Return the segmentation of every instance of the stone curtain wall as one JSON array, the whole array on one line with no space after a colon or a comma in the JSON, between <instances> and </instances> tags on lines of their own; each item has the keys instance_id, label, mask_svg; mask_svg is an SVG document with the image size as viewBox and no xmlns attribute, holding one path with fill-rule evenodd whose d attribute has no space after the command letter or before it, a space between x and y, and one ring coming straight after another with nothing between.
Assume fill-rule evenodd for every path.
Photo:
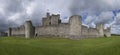
<instances>
[{"instance_id":1,"label":"stone curtain wall","mask_svg":"<svg viewBox=\"0 0 120 55\"><path fill-rule=\"evenodd\" d=\"M25 28L23 27L18 27L16 28L12 28L11 31L11 36L25 36Z\"/></svg>"},{"instance_id":2,"label":"stone curtain wall","mask_svg":"<svg viewBox=\"0 0 120 55\"><path fill-rule=\"evenodd\" d=\"M30 20L25 22L25 25L20 27L13 28L9 28L8 32L8 36L25 36L26 38L37 37L56 37L71 38L82 38L97 37L103 37L104 35L107 36L111 36L110 29L111 28L109 28L105 30L104 29L104 25L102 24L96 24L96 28L88 28L87 26L83 26L82 23L82 17L78 15L71 16L69 22L67 23L61 23L60 17L59 13L58 15L51 15L51 17L49 13L48 12L46 16L48 17L43 18L42 22L42 26L38 26L34 27L32 24L32 22Z\"/></svg>"},{"instance_id":3,"label":"stone curtain wall","mask_svg":"<svg viewBox=\"0 0 120 55\"><path fill-rule=\"evenodd\" d=\"M63 37L61 36L65 37L69 35L69 27L70 29L69 24L58 24L60 25L55 25L47 26L43 26L35 27L35 33L36 33L38 37L47 36L58 36Z\"/></svg>"},{"instance_id":4,"label":"stone curtain wall","mask_svg":"<svg viewBox=\"0 0 120 55\"><path fill-rule=\"evenodd\" d=\"M82 26L82 36L88 36L88 27L84 26Z\"/></svg>"},{"instance_id":5,"label":"stone curtain wall","mask_svg":"<svg viewBox=\"0 0 120 55\"><path fill-rule=\"evenodd\" d=\"M97 29L95 28L89 28L88 31L88 36L91 37L98 37L99 35L99 33Z\"/></svg>"},{"instance_id":6,"label":"stone curtain wall","mask_svg":"<svg viewBox=\"0 0 120 55\"><path fill-rule=\"evenodd\" d=\"M0 32L0 37L3 36L1 37L6 36L7 36L7 33L5 32Z\"/></svg>"}]
</instances>

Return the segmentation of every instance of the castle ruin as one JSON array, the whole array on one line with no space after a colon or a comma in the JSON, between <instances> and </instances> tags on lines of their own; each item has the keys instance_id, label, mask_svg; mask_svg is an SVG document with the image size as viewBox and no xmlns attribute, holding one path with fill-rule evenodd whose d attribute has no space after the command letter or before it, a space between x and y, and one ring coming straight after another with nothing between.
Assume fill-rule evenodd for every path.
<instances>
[{"instance_id":1,"label":"castle ruin","mask_svg":"<svg viewBox=\"0 0 120 55\"><path fill-rule=\"evenodd\" d=\"M82 17L78 15L74 15L69 18L69 22L67 23L62 23L60 17L60 15L59 14L55 15L56 14L49 15L51 14L47 13L46 18L45 16L42 20L42 25L40 26L33 26L32 22L30 20L25 22L26 23L22 26L13 28L9 28L8 32L8 36L15 36L28 38L41 37L53 37L68 38L85 38L100 37L105 37L103 36L107 37L111 36L110 29L111 28L104 29L104 24L96 24L96 28L93 28L82 25Z\"/></svg>"}]
</instances>

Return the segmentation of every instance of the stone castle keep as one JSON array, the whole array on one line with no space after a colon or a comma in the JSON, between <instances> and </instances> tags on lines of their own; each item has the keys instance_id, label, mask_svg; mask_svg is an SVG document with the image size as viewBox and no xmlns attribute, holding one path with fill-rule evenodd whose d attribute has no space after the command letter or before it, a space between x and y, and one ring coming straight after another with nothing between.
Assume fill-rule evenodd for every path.
<instances>
[{"instance_id":1,"label":"stone castle keep","mask_svg":"<svg viewBox=\"0 0 120 55\"><path fill-rule=\"evenodd\" d=\"M105 36L107 37L111 36L110 29L111 28L104 29L104 24L96 24L96 28L92 28L90 27L88 28L87 26L83 26L82 23L82 17L78 15L71 16L69 19L69 22L67 23L61 23L60 15L59 14L55 15L54 14L50 15L51 14L47 13L46 18L45 16L42 20L42 25L40 26L36 26L35 28L30 20L25 22L26 23L22 26L13 28L9 28L8 35L9 36L14 36L23 37L25 36L26 38L39 37L53 37L68 38L84 38L97 37L101 37Z\"/></svg>"}]
</instances>

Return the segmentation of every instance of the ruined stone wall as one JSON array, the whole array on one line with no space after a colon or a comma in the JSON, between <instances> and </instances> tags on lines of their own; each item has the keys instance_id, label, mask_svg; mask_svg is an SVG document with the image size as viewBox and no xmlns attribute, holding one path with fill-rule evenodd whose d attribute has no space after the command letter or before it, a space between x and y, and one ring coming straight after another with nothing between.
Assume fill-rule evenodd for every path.
<instances>
[{"instance_id":1,"label":"ruined stone wall","mask_svg":"<svg viewBox=\"0 0 120 55\"><path fill-rule=\"evenodd\" d=\"M63 37L69 34L69 25L67 24L58 24L60 25L55 25L47 26L43 26L35 27L35 33L36 33L38 37L43 36L58 36L62 37L63 35Z\"/></svg>"},{"instance_id":2,"label":"ruined stone wall","mask_svg":"<svg viewBox=\"0 0 120 55\"><path fill-rule=\"evenodd\" d=\"M15 28L11 28L11 36L25 36L25 27L17 27Z\"/></svg>"},{"instance_id":3,"label":"ruined stone wall","mask_svg":"<svg viewBox=\"0 0 120 55\"><path fill-rule=\"evenodd\" d=\"M1 37L6 36L7 36L7 33L3 32L0 32L0 37L3 36Z\"/></svg>"},{"instance_id":4,"label":"ruined stone wall","mask_svg":"<svg viewBox=\"0 0 120 55\"><path fill-rule=\"evenodd\" d=\"M95 28L89 28L88 31L88 36L91 37L98 37L99 35L99 33L97 29Z\"/></svg>"},{"instance_id":5,"label":"ruined stone wall","mask_svg":"<svg viewBox=\"0 0 120 55\"><path fill-rule=\"evenodd\" d=\"M81 31L82 29L82 35L84 36L88 36L88 27L84 26L83 25Z\"/></svg>"},{"instance_id":6,"label":"ruined stone wall","mask_svg":"<svg viewBox=\"0 0 120 55\"><path fill-rule=\"evenodd\" d=\"M51 24L51 20L48 18L43 18L42 20L42 24L43 26L47 26Z\"/></svg>"},{"instance_id":7,"label":"ruined stone wall","mask_svg":"<svg viewBox=\"0 0 120 55\"><path fill-rule=\"evenodd\" d=\"M68 38L70 30L70 25L68 24L60 24L58 27L58 35L61 36L65 36L63 37Z\"/></svg>"}]
</instances>

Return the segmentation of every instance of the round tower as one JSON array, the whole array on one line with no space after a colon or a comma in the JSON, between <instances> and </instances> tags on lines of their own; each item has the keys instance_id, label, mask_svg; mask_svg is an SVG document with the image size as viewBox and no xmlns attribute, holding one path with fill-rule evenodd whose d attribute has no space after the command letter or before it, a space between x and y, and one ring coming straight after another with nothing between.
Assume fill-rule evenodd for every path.
<instances>
[{"instance_id":1,"label":"round tower","mask_svg":"<svg viewBox=\"0 0 120 55\"><path fill-rule=\"evenodd\" d=\"M102 24L96 24L96 27L98 31L100 36L104 36L104 25Z\"/></svg>"},{"instance_id":2,"label":"round tower","mask_svg":"<svg viewBox=\"0 0 120 55\"><path fill-rule=\"evenodd\" d=\"M70 35L76 36L80 36L81 35L81 31L82 21L82 17L78 15L73 15L75 16L71 16L69 21L70 27Z\"/></svg>"},{"instance_id":3,"label":"round tower","mask_svg":"<svg viewBox=\"0 0 120 55\"><path fill-rule=\"evenodd\" d=\"M11 36L12 34L12 28L9 28L8 32L8 36Z\"/></svg>"},{"instance_id":4,"label":"round tower","mask_svg":"<svg viewBox=\"0 0 120 55\"><path fill-rule=\"evenodd\" d=\"M31 21L29 20L30 21L26 21L25 24L25 37L27 38L34 37L34 28Z\"/></svg>"}]
</instances>

